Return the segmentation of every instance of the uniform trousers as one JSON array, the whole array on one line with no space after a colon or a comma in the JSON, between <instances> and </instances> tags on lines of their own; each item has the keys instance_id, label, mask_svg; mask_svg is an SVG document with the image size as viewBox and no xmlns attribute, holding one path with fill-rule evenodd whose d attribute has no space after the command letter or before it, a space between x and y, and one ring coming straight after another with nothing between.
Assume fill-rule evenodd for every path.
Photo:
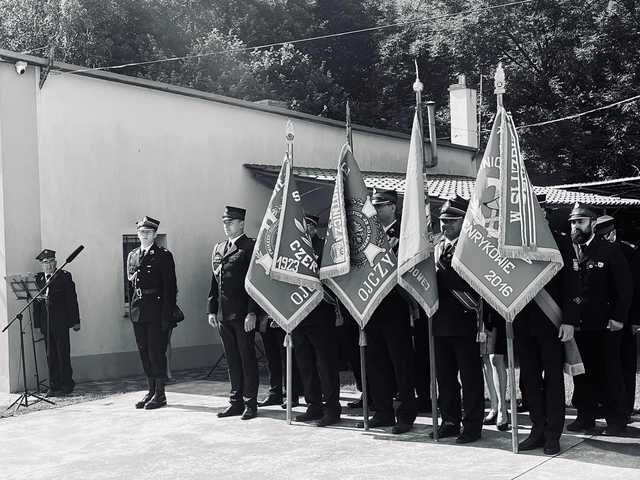
<instances>
[{"instance_id":1,"label":"uniform trousers","mask_svg":"<svg viewBox=\"0 0 640 480\"><path fill-rule=\"evenodd\" d=\"M164 330L161 327L160 322L134 322L133 326L136 342L145 374L149 379L156 380L167 380L167 362L166 353L169 337L170 329Z\"/></svg>"},{"instance_id":2,"label":"uniform trousers","mask_svg":"<svg viewBox=\"0 0 640 480\"><path fill-rule=\"evenodd\" d=\"M280 328L274 328L267 326L266 330L261 333L263 343L269 371L269 379L270 383L269 396L282 398L284 392L286 377L284 374L286 367L286 349L284 345L285 331ZM303 392L297 363L295 355L292 355L292 398L295 402Z\"/></svg>"},{"instance_id":3,"label":"uniform trousers","mask_svg":"<svg viewBox=\"0 0 640 480\"><path fill-rule=\"evenodd\" d=\"M625 325L622 335L621 343L622 363L623 375L625 386L626 400L625 404L628 416L632 414L635 406L636 380L638 350L637 347L637 335L634 335L629 325Z\"/></svg>"},{"instance_id":4,"label":"uniform trousers","mask_svg":"<svg viewBox=\"0 0 640 480\"><path fill-rule=\"evenodd\" d=\"M72 378L72 370L70 358L70 344L69 329L65 326L57 326L53 325L51 329L51 335L45 335L45 344L47 348L47 360L50 379L49 381L51 390L56 390L64 388L73 388L75 384Z\"/></svg>"},{"instance_id":5,"label":"uniform trousers","mask_svg":"<svg viewBox=\"0 0 640 480\"><path fill-rule=\"evenodd\" d=\"M597 416L597 401L602 398L607 424L613 426L622 426L626 425L627 408L625 403L627 398L621 364L621 349L622 331L612 332L604 330L596 331L579 331L575 333L576 342L582 357L586 373L574 377L574 405L577 410L577 418L587 425L593 424Z\"/></svg>"},{"instance_id":6,"label":"uniform trousers","mask_svg":"<svg viewBox=\"0 0 640 480\"><path fill-rule=\"evenodd\" d=\"M523 395L527 400L532 427L532 436L543 435L547 441L559 440L564 427L565 415L565 392L563 367L564 361L564 352L562 343L556 335L542 335L530 332L527 328L518 329L518 321L514 324L515 340L519 352L520 374L520 386ZM549 321L541 317L538 321Z\"/></svg>"},{"instance_id":7,"label":"uniform trousers","mask_svg":"<svg viewBox=\"0 0 640 480\"><path fill-rule=\"evenodd\" d=\"M444 424L448 423L459 426L462 422L463 431L471 435L480 435L482 427L484 406L484 387L480 348L475 336L435 336L435 355L439 393L439 406ZM459 372L462 385L462 400L458 378ZM461 406L464 405L464 417L462 417Z\"/></svg>"},{"instance_id":8,"label":"uniform trousers","mask_svg":"<svg viewBox=\"0 0 640 480\"><path fill-rule=\"evenodd\" d=\"M428 320L424 311L421 308L419 317L414 320L413 335L414 357L414 378L416 395L420 402L425 402L429 403L431 399L430 388L430 380L431 382L430 368L428 334Z\"/></svg>"},{"instance_id":9,"label":"uniform trousers","mask_svg":"<svg viewBox=\"0 0 640 480\"><path fill-rule=\"evenodd\" d=\"M293 347L304 388L306 401L310 409L323 410L326 415L340 415L341 407L339 402L340 390L340 385L337 355L337 336L334 317L324 304L321 304L299 325L292 331Z\"/></svg>"},{"instance_id":10,"label":"uniform trousers","mask_svg":"<svg viewBox=\"0 0 640 480\"><path fill-rule=\"evenodd\" d=\"M400 423L412 425L416 417L416 406L413 376L414 359L409 322L408 306L402 298L391 305L387 303L395 292L391 292L373 315L365 328L367 339L366 355L367 369L367 378L370 384L370 389L376 412L375 416L384 419L393 419ZM394 413L393 400L396 393L399 403Z\"/></svg>"},{"instance_id":11,"label":"uniform trousers","mask_svg":"<svg viewBox=\"0 0 640 480\"><path fill-rule=\"evenodd\" d=\"M244 319L234 319L236 320L223 321L219 323L219 332L223 345L226 357L231 386L230 401L231 405L240 405L244 402L246 406L257 409L257 399L259 378L255 348L255 329L249 332L244 331Z\"/></svg>"}]
</instances>

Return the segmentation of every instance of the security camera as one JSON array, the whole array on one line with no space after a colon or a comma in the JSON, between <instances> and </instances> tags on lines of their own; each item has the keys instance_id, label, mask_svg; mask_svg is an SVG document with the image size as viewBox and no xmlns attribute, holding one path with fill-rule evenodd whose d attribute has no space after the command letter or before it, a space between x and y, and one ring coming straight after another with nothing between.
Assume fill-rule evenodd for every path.
<instances>
[{"instance_id":1,"label":"security camera","mask_svg":"<svg viewBox=\"0 0 640 480\"><path fill-rule=\"evenodd\" d=\"M17 61L15 64L15 68L18 75L23 75L26 71L28 65L27 62L23 61Z\"/></svg>"}]
</instances>

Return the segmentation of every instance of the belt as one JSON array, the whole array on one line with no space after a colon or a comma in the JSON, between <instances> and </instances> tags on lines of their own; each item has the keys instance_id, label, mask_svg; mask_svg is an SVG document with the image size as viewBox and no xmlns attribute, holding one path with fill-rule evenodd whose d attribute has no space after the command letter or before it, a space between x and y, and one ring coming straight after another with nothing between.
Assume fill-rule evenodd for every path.
<instances>
[{"instance_id":1,"label":"belt","mask_svg":"<svg viewBox=\"0 0 640 480\"><path fill-rule=\"evenodd\" d=\"M157 289L142 289L136 288L135 293L138 295L136 296L149 295L160 293L158 292L161 290Z\"/></svg>"}]
</instances>

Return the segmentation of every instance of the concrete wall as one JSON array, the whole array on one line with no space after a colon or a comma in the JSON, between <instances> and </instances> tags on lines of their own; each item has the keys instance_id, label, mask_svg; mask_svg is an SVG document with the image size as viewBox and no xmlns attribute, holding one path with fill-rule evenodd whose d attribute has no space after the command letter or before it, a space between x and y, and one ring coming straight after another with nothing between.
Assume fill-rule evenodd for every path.
<instances>
[{"instance_id":1,"label":"concrete wall","mask_svg":"<svg viewBox=\"0 0 640 480\"><path fill-rule=\"evenodd\" d=\"M68 268L76 282L82 322L81 332L71 334L73 367L76 380L113 377L141 371L130 323L123 315L122 288L122 234L135 234L135 219L146 214L161 220L160 233L164 233L176 262L180 304L187 319L176 329L172 340L174 369L213 364L220 352L219 339L205 320L206 299L210 283L210 254L213 243L223 238L220 216L225 203L248 208L247 232L255 237L270 193L269 187L255 180L241 164L250 163L280 164L285 149L284 135L287 118L293 118L295 129L295 164L334 168L345 131L338 123L277 109L255 108L245 102L198 98L182 88L170 93L133 80L126 82L52 72L42 90L36 89L37 73L32 66L24 76L16 75L12 64L0 63L0 153L2 185L0 225L2 234L0 270L11 272L37 269L33 257L43 246L58 251L61 261L80 243L87 247ZM355 152L362 170L403 171L409 145L406 137L355 128L354 135ZM440 162L434 173L475 175L474 151L443 146L439 150ZM0 390L15 389L16 383L5 379L15 373L15 338L0 337ZM0 288L0 321L15 310L16 304L10 301L4 283ZM23 107L16 119L14 113L18 101Z\"/></svg>"}]
</instances>

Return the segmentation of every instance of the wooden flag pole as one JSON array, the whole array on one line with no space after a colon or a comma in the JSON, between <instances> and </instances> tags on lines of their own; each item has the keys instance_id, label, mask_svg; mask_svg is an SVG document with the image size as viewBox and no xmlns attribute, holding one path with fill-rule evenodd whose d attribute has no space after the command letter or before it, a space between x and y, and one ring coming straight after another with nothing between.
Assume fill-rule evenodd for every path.
<instances>
[{"instance_id":1,"label":"wooden flag pole","mask_svg":"<svg viewBox=\"0 0 640 480\"><path fill-rule=\"evenodd\" d=\"M292 346L291 333L287 332L284 341L284 345L286 348L286 418L288 424L291 425L292 419Z\"/></svg>"},{"instance_id":2,"label":"wooden flag pole","mask_svg":"<svg viewBox=\"0 0 640 480\"><path fill-rule=\"evenodd\" d=\"M366 334L363 327L361 328L359 338L360 355L361 373L362 396L363 408L363 420L364 430L367 431L369 430L369 421L367 383L366 367L365 350L367 343L366 338Z\"/></svg>"},{"instance_id":3,"label":"wooden flag pole","mask_svg":"<svg viewBox=\"0 0 640 480\"><path fill-rule=\"evenodd\" d=\"M430 392L432 408L433 436L434 441L438 441L438 433L439 419L437 407L436 365L435 364L435 351L433 331L433 320L431 316L428 316L428 333L430 381ZM416 95L416 113L418 117L419 127L421 135L422 153L423 179L426 175L425 171L426 167L424 148L423 132L422 101L421 94L424 88L423 84L419 78L417 59L414 59L416 74L416 79L413 85L413 89Z\"/></svg>"},{"instance_id":4,"label":"wooden flag pole","mask_svg":"<svg viewBox=\"0 0 640 480\"><path fill-rule=\"evenodd\" d=\"M287 331L284 341L284 345L286 348L286 419L288 424L291 425L292 419L292 344L291 333ZM293 148L294 136L295 138L293 123L288 119L286 127L286 135L287 151L291 167L293 169Z\"/></svg>"},{"instance_id":5,"label":"wooden flag pole","mask_svg":"<svg viewBox=\"0 0 640 480\"><path fill-rule=\"evenodd\" d=\"M346 138L347 142L351 149L353 154L353 143L352 128L349 102L347 102L346 105Z\"/></svg>"},{"instance_id":6,"label":"wooden flag pole","mask_svg":"<svg viewBox=\"0 0 640 480\"><path fill-rule=\"evenodd\" d=\"M515 369L513 339L514 338L512 322L506 321L507 344L508 362L508 371L510 387L510 403L512 431L512 449L513 453L518 453L518 428L517 405L515 379ZM505 74L501 63L499 63L494 77L494 92L497 97L497 106L499 110L503 107L503 96L506 90Z\"/></svg>"}]
</instances>

